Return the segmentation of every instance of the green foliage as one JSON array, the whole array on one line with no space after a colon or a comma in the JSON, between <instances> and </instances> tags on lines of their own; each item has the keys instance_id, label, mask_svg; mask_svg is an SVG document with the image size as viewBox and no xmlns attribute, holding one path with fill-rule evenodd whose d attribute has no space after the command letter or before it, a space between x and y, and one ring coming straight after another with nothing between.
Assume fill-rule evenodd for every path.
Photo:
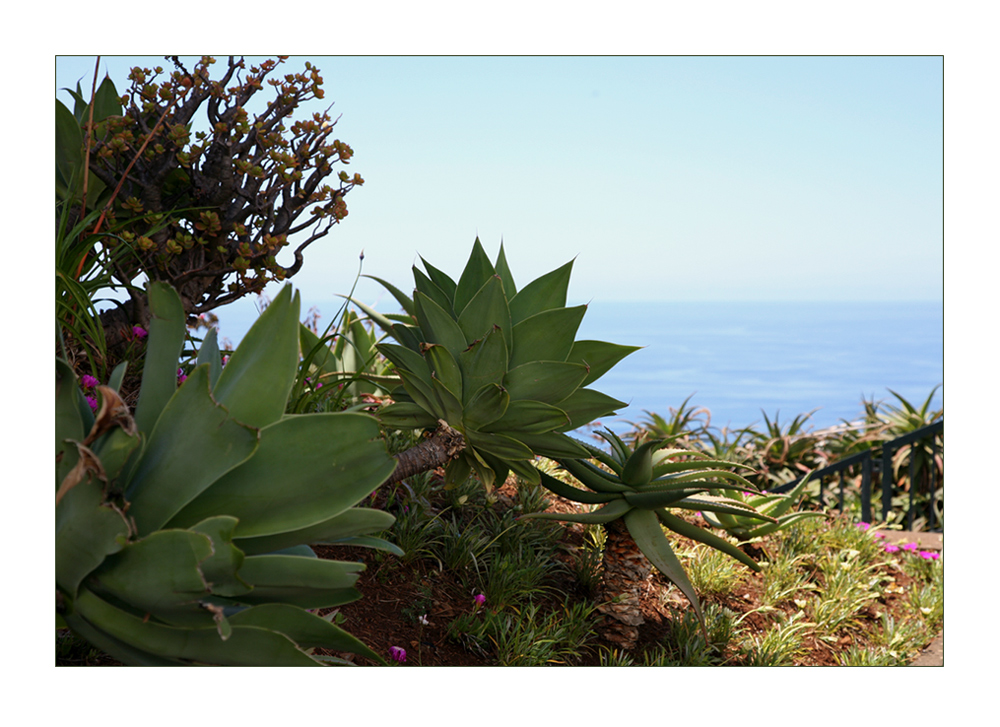
<instances>
[{"instance_id":1,"label":"green foliage","mask_svg":"<svg viewBox=\"0 0 1000 727\"><path fill-rule=\"evenodd\" d=\"M317 665L323 662L310 655L314 647L353 652L381 662L380 657L334 623L307 610L341 605L361 597L354 585L363 564L316 559L308 543L358 544L397 550L386 542L367 536L392 524L391 514L354 506L385 480L394 468L373 418L355 413L284 415L298 365L298 299L287 286L253 326L224 369L212 334L206 338L196 367L178 388L176 371L184 337L184 313L177 293L163 283L152 283L148 290L153 316L140 396L134 420L113 387L99 387L102 405L95 418L84 403L74 374L63 361L56 360L56 575L58 620L95 646L127 664Z\"/></svg>"},{"instance_id":2,"label":"green foliage","mask_svg":"<svg viewBox=\"0 0 1000 727\"><path fill-rule=\"evenodd\" d=\"M502 246L495 264L490 262L477 238L466 267L457 282L425 261L426 274L414 267L415 288L412 298L384 281L380 281L404 308L405 316L383 316L354 301L397 342L376 347L391 362L403 384L390 393L395 402L377 414L386 427L431 429L443 422L463 436L466 448L446 468L448 484L458 484L474 471L488 489L511 471L534 484L540 480L530 461L535 455L554 457L587 457L587 452L565 433L611 413L625 404L587 387L637 347L574 339L587 306L565 307L572 262L540 277L518 291L507 265Z\"/></svg>"},{"instance_id":3,"label":"green foliage","mask_svg":"<svg viewBox=\"0 0 1000 727\"><path fill-rule=\"evenodd\" d=\"M747 504L757 512L775 518L776 522L760 524L754 517L739 514L703 512L703 517L711 526L725 530L729 535L741 541L748 541L787 527L804 519L828 517L825 513L812 511L788 512L800 499L809 479L808 475L788 494L768 493L757 494L740 492L733 492L729 496Z\"/></svg>"},{"instance_id":4,"label":"green foliage","mask_svg":"<svg viewBox=\"0 0 1000 727\"><path fill-rule=\"evenodd\" d=\"M591 524L606 524L621 518L640 550L660 572L680 589L692 604L699 619L704 623L697 594L663 531L663 527L728 554L755 570L760 568L754 561L728 541L669 512L668 508L728 514L735 513L775 523L775 518L761 514L741 500L710 494L714 490L757 492L756 487L740 475L729 470L733 463L708 459L705 455L683 449L663 450L668 440L649 440L632 449L612 431L598 432L611 446L611 454L587 444L580 443L606 470L582 459L558 459L560 465L588 489L578 488L540 471L541 483L555 494L573 501L600 506L592 512L576 514L548 513L532 513L525 516Z\"/></svg>"}]
</instances>

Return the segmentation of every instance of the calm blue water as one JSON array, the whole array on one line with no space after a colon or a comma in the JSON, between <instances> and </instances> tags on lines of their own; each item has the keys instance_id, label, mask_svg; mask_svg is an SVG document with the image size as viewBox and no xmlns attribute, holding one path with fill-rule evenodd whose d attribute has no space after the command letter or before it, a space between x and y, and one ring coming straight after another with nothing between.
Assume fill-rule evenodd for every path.
<instances>
[{"instance_id":1,"label":"calm blue water","mask_svg":"<svg viewBox=\"0 0 1000 727\"><path fill-rule=\"evenodd\" d=\"M710 409L712 426L736 428L763 421L761 410L785 424L798 415L819 408L808 422L817 429L860 417L862 396L899 404L887 389L893 389L918 408L937 384L943 383L943 305L931 302L820 303L647 303L595 302L590 305L577 337L645 347L624 359L593 387L629 404L615 417L602 422L620 432L652 411L666 417L691 394L689 405ZM257 315L252 303L246 300L220 310L221 334L237 344ZM304 301L303 314L314 304L320 308L325 324L336 311L338 303ZM943 407L943 387L932 400L933 408Z\"/></svg>"}]
</instances>

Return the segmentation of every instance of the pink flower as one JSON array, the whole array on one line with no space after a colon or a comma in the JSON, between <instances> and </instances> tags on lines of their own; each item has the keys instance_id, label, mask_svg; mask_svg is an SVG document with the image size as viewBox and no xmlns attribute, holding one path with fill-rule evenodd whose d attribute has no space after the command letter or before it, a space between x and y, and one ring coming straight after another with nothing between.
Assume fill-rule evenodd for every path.
<instances>
[{"instance_id":1,"label":"pink flower","mask_svg":"<svg viewBox=\"0 0 1000 727\"><path fill-rule=\"evenodd\" d=\"M874 532L873 537L877 539L882 539L886 537L885 533L881 532Z\"/></svg>"},{"instance_id":2,"label":"pink flower","mask_svg":"<svg viewBox=\"0 0 1000 727\"><path fill-rule=\"evenodd\" d=\"M392 659L398 662L402 663L406 661L406 652L403 648L395 646L390 646L389 650L389 654Z\"/></svg>"},{"instance_id":3,"label":"pink flower","mask_svg":"<svg viewBox=\"0 0 1000 727\"><path fill-rule=\"evenodd\" d=\"M183 369L179 368L178 367L177 373L178 379L178 383L183 383L186 379L187 377L185 373L184 375Z\"/></svg>"},{"instance_id":4,"label":"pink flower","mask_svg":"<svg viewBox=\"0 0 1000 727\"><path fill-rule=\"evenodd\" d=\"M927 551L920 551L919 554L920 557L927 560L938 560L940 556L938 553Z\"/></svg>"},{"instance_id":5,"label":"pink flower","mask_svg":"<svg viewBox=\"0 0 1000 727\"><path fill-rule=\"evenodd\" d=\"M870 523L863 522L859 522L854 526L864 531L866 531L871 527Z\"/></svg>"},{"instance_id":6,"label":"pink flower","mask_svg":"<svg viewBox=\"0 0 1000 727\"><path fill-rule=\"evenodd\" d=\"M485 603L486 599L484 594L480 593L475 596L474 599L476 606L481 606Z\"/></svg>"},{"instance_id":7,"label":"pink flower","mask_svg":"<svg viewBox=\"0 0 1000 727\"><path fill-rule=\"evenodd\" d=\"M146 330L139 326L134 326L132 331L134 338L140 340L144 338L148 335Z\"/></svg>"},{"instance_id":8,"label":"pink flower","mask_svg":"<svg viewBox=\"0 0 1000 727\"><path fill-rule=\"evenodd\" d=\"M896 552L900 550L899 546L891 543L886 543L884 547L885 552L891 553Z\"/></svg>"},{"instance_id":9,"label":"pink flower","mask_svg":"<svg viewBox=\"0 0 1000 727\"><path fill-rule=\"evenodd\" d=\"M902 546L902 549L908 551L914 551L918 550L918 545L915 543L907 543Z\"/></svg>"},{"instance_id":10,"label":"pink flower","mask_svg":"<svg viewBox=\"0 0 1000 727\"><path fill-rule=\"evenodd\" d=\"M96 413L98 404L96 398L89 395L85 397L87 402L92 410Z\"/></svg>"},{"instance_id":11,"label":"pink flower","mask_svg":"<svg viewBox=\"0 0 1000 727\"><path fill-rule=\"evenodd\" d=\"M97 379L89 375L84 374L81 378L81 382L84 387L89 389L94 387L98 385Z\"/></svg>"}]
</instances>

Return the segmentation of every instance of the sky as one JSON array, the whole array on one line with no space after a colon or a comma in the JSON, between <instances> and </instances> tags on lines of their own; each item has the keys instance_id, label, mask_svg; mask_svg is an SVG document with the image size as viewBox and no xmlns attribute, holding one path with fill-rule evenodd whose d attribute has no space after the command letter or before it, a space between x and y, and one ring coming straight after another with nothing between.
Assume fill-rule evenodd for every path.
<instances>
[{"instance_id":1,"label":"sky","mask_svg":"<svg viewBox=\"0 0 1000 727\"><path fill-rule=\"evenodd\" d=\"M569 297L574 301L943 300L943 61L940 56L460 57L291 57L280 71L299 72L309 60L322 72L326 97L301 107L303 118L332 106L337 136L356 152L345 170L366 180L346 197L350 215L326 237L307 248L304 269L292 279L306 301L325 301L351 290L364 251L363 271L408 290L418 255L457 278L477 236L492 258L502 242L518 286L575 258ZM96 56L57 57L56 89L91 84ZM102 56L99 74L109 74L121 92L130 66L169 66L162 56ZM362 278L356 294L371 304L391 300L379 285Z\"/></svg>"}]
</instances>

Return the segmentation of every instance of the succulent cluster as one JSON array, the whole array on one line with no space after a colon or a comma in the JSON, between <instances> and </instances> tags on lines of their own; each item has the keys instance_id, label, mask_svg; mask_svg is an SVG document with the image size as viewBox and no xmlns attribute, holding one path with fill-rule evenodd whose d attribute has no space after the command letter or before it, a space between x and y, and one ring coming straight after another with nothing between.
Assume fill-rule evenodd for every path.
<instances>
[{"instance_id":1,"label":"succulent cluster","mask_svg":"<svg viewBox=\"0 0 1000 727\"><path fill-rule=\"evenodd\" d=\"M177 364L184 340L185 316L178 294L166 284L154 283L148 289L153 315L140 393L134 417L116 392L125 371L116 368L109 386L98 386L102 403L95 417L84 398L73 370L62 360L56 362L56 552L57 622L127 664L318 665L324 660L313 655L314 646L382 659L332 621L308 611L347 603L361 597L353 586L364 564L317 559L309 543L355 544L401 552L394 546L370 535L388 529L396 519L383 511L353 507L384 481L394 468L373 417L356 413L284 414L299 364L299 300L287 285L254 325L223 369L213 330L205 339L196 366L178 387Z\"/></svg>"},{"instance_id":2,"label":"succulent cluster","mask_svg":"<svg viewBox=\"0 0 1000 727\"><path fill-rule=\"evenodd\" d=\"M637 347L587 340L574 340L587 306L565 306L572 261L518 289L508 267L502 245L495 264L490 262L478 239L458 282L425 261L426 275L414 266L415 289L411 297L377 277L403 307L405 315L383 316L358 303L397 342L378 345L378 350L393 364L402 384L390 393L395 403L383 408L377 416L388 427L435 429L444 425L463 436L465 446L445 468L448 483L460 483L474 471L487 487L506 478L509 471L537 484L540 476L530 461L537 455L555 458L589 457L588 451L565 434L625 405L589 386Z\"/></svg>"}]
</instances>

